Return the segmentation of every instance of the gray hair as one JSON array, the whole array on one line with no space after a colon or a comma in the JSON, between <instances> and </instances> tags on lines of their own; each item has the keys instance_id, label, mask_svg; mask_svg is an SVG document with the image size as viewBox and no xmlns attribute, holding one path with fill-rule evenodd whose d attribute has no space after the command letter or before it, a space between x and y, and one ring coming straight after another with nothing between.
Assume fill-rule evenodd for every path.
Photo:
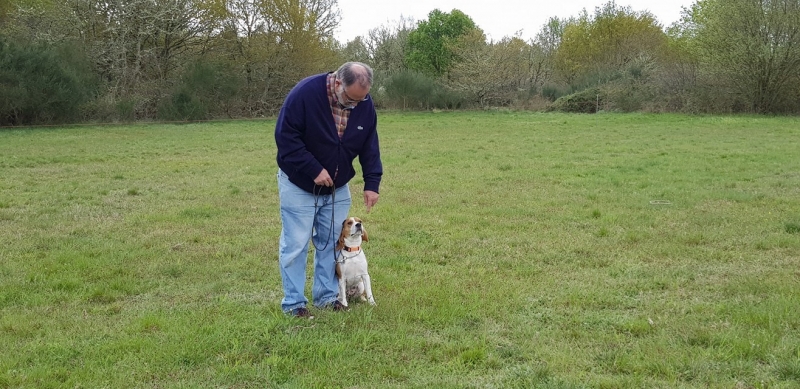
<instances>
[{"instance_id":1,"label":"gray hair","mask_svg":"<svg viewBox=\"0 0 800 389\"><path fill-rule=\"evenodd\" d=\"M336 76L342 82L345 87L348 87L354 84L358 83L358 85L364 88L371 88L373 81L373 70L366 64L359 62L346 62L337 69Z\"/></svg>"}]
</instances>

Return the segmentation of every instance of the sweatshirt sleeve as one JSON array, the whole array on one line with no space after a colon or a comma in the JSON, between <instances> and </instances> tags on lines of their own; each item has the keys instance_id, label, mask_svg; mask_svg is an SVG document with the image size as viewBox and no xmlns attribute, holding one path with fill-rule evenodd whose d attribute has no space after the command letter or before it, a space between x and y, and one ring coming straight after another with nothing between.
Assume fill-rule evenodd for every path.
<instances>
[{"instance_id":1,"label":"sweatshirt sleeve","mask_svg":"<svg viewBox=\"0 0 800 389\"><path fill-rule=\"evenodd\" d=\"M305 110L303 99L297 94L292 93L288 96L279 114L276 124L275 134L278 156L285 164L291 167L309 177L314 178L323 170L322 166L308 150L303 140L306 131L305 116Z\"/></svg>"},{"instance_id":2,"label":"sweatshirt sleeve","mask_svg":"<svg viewBox=\"0 0 800 389\"><path fill-rule=\"evenodd\" d=\"M362 151L359 155L359 161L362 168L364 183L364 189L378 193L383 171L380 153L379 140L377 130L377 115L374 118L369 136Z\"/></svg>"}]
</instances>

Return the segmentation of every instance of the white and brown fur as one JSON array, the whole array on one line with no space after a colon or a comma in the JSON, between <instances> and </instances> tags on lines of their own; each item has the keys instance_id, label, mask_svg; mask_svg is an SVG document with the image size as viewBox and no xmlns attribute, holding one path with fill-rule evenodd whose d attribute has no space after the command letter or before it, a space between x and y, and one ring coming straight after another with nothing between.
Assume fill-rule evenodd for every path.
<instances>
[{"instance_id":1,"label":"white and brown fur","mask_svg":"<svg viewBox=\"0 0 800 389\"><path fill-rule=\"evenodd\" d=\"M361 243L368 241L367 233L362 224L362 220L356 217L348 217L343 223L341 232L336 249L339 253L336 260L336 274L339 285L339 300L344 306L348 306L347 297L359 296L362 301L367 301L372 305L376 305L372 292L370 275L369 277L366 257Z\"/></svg>"}]
</instances>

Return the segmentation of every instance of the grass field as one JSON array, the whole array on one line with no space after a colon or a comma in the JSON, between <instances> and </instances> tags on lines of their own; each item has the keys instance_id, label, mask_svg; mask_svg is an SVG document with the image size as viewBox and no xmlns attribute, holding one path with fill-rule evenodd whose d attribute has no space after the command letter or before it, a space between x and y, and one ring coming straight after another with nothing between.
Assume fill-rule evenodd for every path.
<instances>
[{"instance_id":1,"label":"grass field","mask_svg":"<svg viewBox=\"0 0 800 389\"><path fill-rule=\"evenodd\" d=\"M315 310L313 322L285 317L280 311L281 287L277 268L278 212L273 121L0 130L0 388L799 388L800 380L800 119L785 118L620 114L578 115L502 112L382 113L380 127L385 173L380 202L369 215L357 200L350 214L363 218L371 237L366 247L377 305L355 304L346 314ZM361 179L351 182L354 200L360 199Z\"/></svg>"}]
</instances>

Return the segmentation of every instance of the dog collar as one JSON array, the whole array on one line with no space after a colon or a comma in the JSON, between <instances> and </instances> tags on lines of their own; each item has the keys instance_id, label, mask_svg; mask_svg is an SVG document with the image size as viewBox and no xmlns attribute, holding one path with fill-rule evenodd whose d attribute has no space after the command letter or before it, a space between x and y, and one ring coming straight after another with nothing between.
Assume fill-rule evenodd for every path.
<instances>
[{"instance_id":1,"label":"dog collar","mask_svg":"<svg viewBox=\"0 0 800 389\"><path fill-rule=\"evenodd\" d=\"M353 247L349 247L345 246L343 249L343 251L352 252L358 251L360 250L360 246Z\"/></svg>"}]
</instances>

